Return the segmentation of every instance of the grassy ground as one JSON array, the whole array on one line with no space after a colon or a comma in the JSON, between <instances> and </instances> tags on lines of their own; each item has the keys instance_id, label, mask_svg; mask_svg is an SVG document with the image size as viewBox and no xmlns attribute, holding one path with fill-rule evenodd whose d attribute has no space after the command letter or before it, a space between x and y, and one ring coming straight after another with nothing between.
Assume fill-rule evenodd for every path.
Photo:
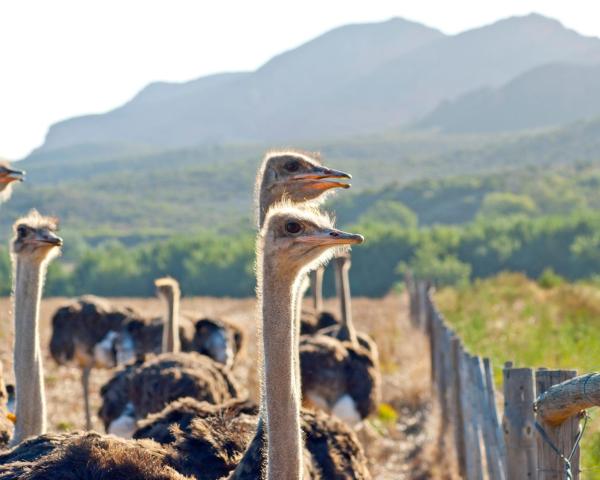
<instances>
[{"instance_id":1,"label":"grassy ground","mask_svg":"<svg viewBox=\"0 0 600 480\"><path fill-rule=\"evenodd\" d=\"M504 361L512 361L518 366L576 369L581 373L600 370L600 288L592 285L562 283L548 288L543 288L537 283L519 274L502 274L494 278L477 281L471 285L460 288L444 288L434 295L439 308L464 341L467 347L475 353L490 357L494 363L496 380L501 392L501 369ZM592 420L583 442L582 462L584 470L581 479L600 479L600 418L593 410Z\"/></svg>"},{"instance_id":2,"label":"grassy ground","mask_svg":"<svg viewBox=\"0 0 600 480\"><path fill-rule=\"evenodd\" d=\"M436 432L435 415L431 414L429 407L429 355L424 337L410 328L407 318L406 299L393 295L379 300L358 298L353 303L354 317L358 327L372 335L378 344L383 367L383 405L379 415L371 419L357 432L365 448L374 478L380 480L451 478L437 455L435 438ZM49 421L49 428L54 431L82 429L84 418L79 371L71 367L59 367L51 359L47 348L50 332L50 318L54 311L67 300L62 298L53 298L42 301L41 332L45 366ZM212 316L223 316L244 327L249 333L248 350L235 371L238 378L245 379L252 396L258 397L255 345L255 299L183 298L181 310ZM8 382L12 381L12 325L10 319L10 304L7 299L0 299L0 359L4 364ZM150 316L160 316L163 312L163 305L156 299L120 298L111 300L118 304L129 305ZM99 388L114 372L95 370L92 374L91 399L93 413L97 411L100 402ZM337 313L337 304L329 299L325 307ZM101 432L102 426L94 415L94 428Z\"/></svg>"}]
</instances>

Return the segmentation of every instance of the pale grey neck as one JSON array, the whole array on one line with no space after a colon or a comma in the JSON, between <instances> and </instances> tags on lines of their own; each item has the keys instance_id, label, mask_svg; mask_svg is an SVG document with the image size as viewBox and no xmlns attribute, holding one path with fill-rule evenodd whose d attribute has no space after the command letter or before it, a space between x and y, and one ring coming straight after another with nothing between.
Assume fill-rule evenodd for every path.
<instances>
[{"instance_id":1,"label":"pale grey neck","mask_svg":"<svg viewBox=\"0 0 600 480\"><path fill-rule=\"evenodd\" d=\"M163 327L162 350L163 352L172 353L178 353L181 349L179 331L179 312L180 296L178 292L174 291L165 296L168 308L167 317L167 323Z\"/></svg>"},{"instance_id":2,"label":"pale grey neck","mask_svg":"<svg viewBox=\"0 0 600 480\"><path fill-rule=\"evenodd\" d=\"M268 209L272 202L270 194L265 187L261 184L259 195L258 205L259 223L259 231L263 227L266 216Z\"/></svg>"},{"instance_id":3,"label":"pale grey neck","mask_svg":"<svg viewBox=\"0 0 600 480\"><path fill-rule=\"evenodd\" d=\"M349 276L350 265L343 260L337 259L335 263L336 269L336 284L340 301L341 325L338 337L340 340L349 341L354 344L357 342L356 333L353 323L351 305L351 298Z\"/></svg>"},{"instance_id":4,"label":"pale grey neck","mask_svg":"<svg viewBox=\"0 0 600 480\"><path fill-rule=\"evenodd\" d=\"M321 312L323 309L323 301L322 290L324 269L322 267L318 267L318 268L311 272L310 276L311 282L311 287L313 303L314 310L317 312Z\"/></svg>"},{"instance_id":5,"label":"pale grey neck","mask_svg":"<svg viewBox=\"0 0 600 480\"><path fill-rule=\"evenodd\" d=\"M295 310L295 294L299 290L292 277L285 280L275 277L276 271L270 271L267 261L263 260L262 307L261 305L264 360L262 393L264 398L261 403L265 407L262 413L267 429L267 480L298 480L302 478L302 446L300 424L300 400L296 383L295 365L298 360L294 358L297 350L294 346Z\"/></svg>"},{"instance_id":6,"label":"pale grey neck","mask_svg":"<svg viewBox=\"0 0 600 480\"><path fill-rule=\"evenodd\" d=\"M39 311L42 292L43 281L46 265L30 260L24 260L17 257L15 269L14 308L15 335L14 344L14 364L16 387L16 424L12 444L15 445L30 437L39 435L46 432L46 422L45 399L42 358L39 336Z\"/></svg>"}]
</instances>

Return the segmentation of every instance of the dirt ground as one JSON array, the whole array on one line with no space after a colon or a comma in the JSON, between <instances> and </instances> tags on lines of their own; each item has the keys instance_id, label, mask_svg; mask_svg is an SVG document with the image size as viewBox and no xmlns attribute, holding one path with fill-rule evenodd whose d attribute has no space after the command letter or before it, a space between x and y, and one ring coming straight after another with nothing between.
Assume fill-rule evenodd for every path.
<instances>
[{"instance_id":1,"label":"dirt ground","mask_svg":"<svg viewBox=\"0 0 600 480\"><path fill-rule=\"evenodd\" d=\"M369 458L371 471L375 479L386 480L449 478L448 470L440 462L436 451L435 418L429 404L429 353L425 338L410 327L407 314L407 302L404 296L392 295L382 299L357 298L353 300L353 314L357 327L371 335L379 346L383 373L383 403L379 415L368 420L357 432ZM41 337L44 359L49 428L54 431L83 429L84 418L80 379L80 373L77 368L57 366L49 355L50 319L55 310L68 300L63 298L43 299L41 317ZM182 299L182 311L202 315L226 318L244 327L250 334L245 355L236 367L235 372L240 380L245 380L252 396L257 397L256 338L255 299L232 299L195 297ZM11 307L8 299L0 299L0 356L8 382L12 382L12 336ZM129 305L149 316L160 316L165 310L159 299L113 298L114 304ZM101 386L110 378L112 371L94 370L91 377L91 399L93 414L99 409L99 391ZM325 308L337 314L337 302L327 299ZM101 424L94 414L94 428L102 432Z\"/></svg>"}]
</instances>

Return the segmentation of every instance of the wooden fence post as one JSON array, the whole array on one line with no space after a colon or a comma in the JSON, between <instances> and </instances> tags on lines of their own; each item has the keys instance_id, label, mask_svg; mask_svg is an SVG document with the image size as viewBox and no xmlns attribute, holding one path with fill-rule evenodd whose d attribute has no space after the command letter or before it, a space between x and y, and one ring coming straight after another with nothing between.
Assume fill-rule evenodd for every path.
<instances>
[{"instance_id":1,"label":"wooden fence post","mask_svg":"<svg viewBox=\"0 0 600 480\"><path fill-rule=\"evenodd\" d=\"M442 424L445 435L451 423L456 421L456 409L454 403L454 391L455 382L454 377L456 373L452 368L452 341L453 333L443 321L442 326L442 336L441 343L442 349L441 362L441 376L442 382L439 386L443 389L440 397L442 405Z\"/></svg>"},{"instance_id":2,"label":"wooden fence post","mask_svg":"<svg viewBox=\"0 0 600 480\"><path fill-rule=\"evenodd\" d=\"M496 426L493 421L488 394L489 391L486 386L483 362L480 357L476 356L472 358L473 377L475 382L477 397L478 395L478 420L479 420L484 443L488 476L489 480L504 480L504 473L497 443L496 430Z\"/></svg>"},{"instance_id":3,"label":"wooden fence post","mask_svg":"<svg viewBox=\"0 0 600 480\"><path fill-rule=\"evenodd\" d=\"M454 427L455 433L455 442L457 453L459 472L462 478L466 477L466 443L464 432L463 399L463 387L461 383L460 366L460 359L463 354L463 347L459 338L455 336L451 339L452 353L452 367L455 371L453 393L456 412Z\"/></svg>"},{"instance_id":4,"label":"wooden fence post","mask_svg":"<svg viewBox=\"0 0 600 480\"><path fill-rule=\"evenodd\" d=\"M501 478L506 478L506 455L504 442L504 438L498 415L497 408L491 361L489 358L484 358L483 363L485 386L487 393L487 397L489 413L489 423L495 435L495 444L497 458L500 466Z\"/></svg>"},{"instance_id":5,"label":"wooden fence post","mask_svg":"<svg viewBox=\"0 0 600 480\"><path fill-rule=\"evenodd\" d=\"M506 478L510 480L536 480L538 471L536 435L534 426L535 422L533 408L534 394L533 371L529 368L512 368L512 364L506 364L503 372L505 405L504 411L503 428L505 437L506 455Z\"/></svg>"},{"instance_id":6,"label":"wooden fence post","mask_svg":"<svg viewBox=\"0 0 600 480\"><path fill-rule=\"evenodd\" d=\"M465 461L466 473L465 478L468 480L483 480L483 470L481 458L481 451L477 407L477 394L475 390L471 372L471 356L467 353L463 351L459 358L459 369L460 381L462 389L462 407L463 427L465 442Z\"/></svg>"},{"instance_id":7,"label":"wooden fence post","mask_svg":"<svg viewBox=\"0 0 600 480\"><path fill-rule=\"evenodd\" d=\"M544 438L542 434L537 433L539 480L565 480L565 463L552 447L550 441L566 458L570 455L579 432L579 417L575 415L558 424L552 423L542 416L538 415L537 419L539 424L548 438ZM551 370L541 369L536 372L536 384L538 397L544 393L552 386L576 377L576 371L570 370ZM571 460L571 471L573 480L579 480L579 449L576 450Z\"/></svg>"},{"instance_id":8,"label":"wooden fence post","mask_svg":"<svg viewBox=\"0 0 600 480\"><path fill-rule=\"evenodd\" d=\"M418 313L417 322L420 329L423 330L427 329L428 325L428 317L429 315L427 301L427 292L426 283L420 279L417 283L417 287Z\"/></svg>"}]
</instances>

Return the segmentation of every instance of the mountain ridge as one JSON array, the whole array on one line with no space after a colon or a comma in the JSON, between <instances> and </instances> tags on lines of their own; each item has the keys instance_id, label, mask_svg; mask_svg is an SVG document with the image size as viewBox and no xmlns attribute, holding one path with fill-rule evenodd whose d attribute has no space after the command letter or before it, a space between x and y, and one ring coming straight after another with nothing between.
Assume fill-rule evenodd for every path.
<instances>
[{"instance_id":1,"label":"mountain ridge","mask_svg":"<svg viewBox=\"0 0 600 480\"><path fill-rule=\"evenodd\" d=\"M107 113L69 119L51 126L41 151L84 143L137 144L165 148L176 148L207 144L254 143L275 143L286 144L403 128L425 116L442 102L484 87L497 87L526 72L542 65L567 59L585 64L600 58L600 38L582 36L553 19L534 14L523 17L513 17L455 35L445 35L438 30L398 18L379 23L342 26L274 57L254 72L236 72L216 74L179 84L161 82L150 84L124 105Z\"/></svg>"},{"instance_id":2,"label":"mountain ridge","mask_svg":"<svg viewBox=\"0 0 600 480\"><path fill-rule=\"evenodd\" d=\"M578 120L587 119L600 115L600 62L593 65L581 65L566 63L547 64L528 71L499 88L485 88L465 94L452 101L442 103L415 126L418 128L438 128L445 132L466 133L505 132L536 128L557 126Z\"/></svg>"}]
</instances>

